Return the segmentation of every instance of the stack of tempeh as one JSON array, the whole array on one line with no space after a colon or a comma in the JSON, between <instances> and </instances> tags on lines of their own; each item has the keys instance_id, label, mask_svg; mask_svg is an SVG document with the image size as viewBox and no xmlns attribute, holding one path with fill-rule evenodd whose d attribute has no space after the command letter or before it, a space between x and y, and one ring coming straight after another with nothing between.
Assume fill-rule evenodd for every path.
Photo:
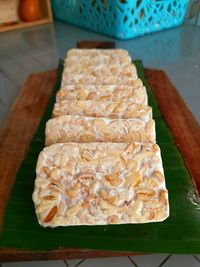
<instances>
[{"instance_id":1,"label":"stack of tempeh","mask_svg":"<svg viewBox=\"0 0 200 267\"><path fill-rule=\"evenodd\" d=\"M166 219L169 215L168 193L166 189L160 151L155 138L155 124L152 118L152 109L147 104L147 95L146 90L137 74L135 66L131 63L131 59L126 51L121 49L111 50L91 50L71 49L67 54L64 65L61 88L58 92L53 112L53 118L46 123L46 146L39 156L36 171L35 189L33 195L37 218L42 226L95 225L156 222Z\"/></svg>"}]
</instances>

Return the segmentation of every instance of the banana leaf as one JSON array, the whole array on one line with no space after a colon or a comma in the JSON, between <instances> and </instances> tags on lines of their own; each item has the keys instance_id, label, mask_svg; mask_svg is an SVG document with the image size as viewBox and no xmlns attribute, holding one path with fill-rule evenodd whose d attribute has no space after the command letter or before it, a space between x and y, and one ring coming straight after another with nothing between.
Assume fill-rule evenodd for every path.
<instances>
[{"instance_id":1,"label":"banana leaf","mask_svg":"<svg viewBox=\"0 0 200 267\"><path fill-rule=\"evenodd\" d=\"M28 152L17 173L16 180L9 198L5 212L3 229L0 239L0 248L12 248L23 249L31 251L50 251L61 247L97 250L105 250L127 252L158 253L187 253L196 254L200 253L200 211L197 203L198 199L194 198L195 190L192 180L182 157L158 107L157 102L149 85L144 75L143 65L141 61L135 61L139 76L143 81L147 88L149 99L149 103L153 108L153 115L156 122L157 142L161 148L167 187L169 191L170 215L165 221L156 223L116 225L98 226L76 226L52 228L44 228L39 225L37 221L32 200L32 194L34 186L35 174L35 168L39 152L44 148L44 137L45 123L51 116L53 105L55 101L55 95L60 86L62 72L63 66L61 61L57 70L57 80L50 100L29 148Z\"/></svg>"}]
</instances>

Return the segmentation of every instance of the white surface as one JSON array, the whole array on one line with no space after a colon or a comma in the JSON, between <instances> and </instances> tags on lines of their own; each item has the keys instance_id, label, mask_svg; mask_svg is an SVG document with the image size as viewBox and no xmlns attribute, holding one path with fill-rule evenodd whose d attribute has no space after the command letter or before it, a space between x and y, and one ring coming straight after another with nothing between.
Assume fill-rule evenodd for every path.
<instances>
[{"instance_id":1,"label":"white surface","mask_svg":"<svg viewBox=\"0 0 200 267\"><path fill-rule=\"evenodd\" d=\"M112 258L107 258L89 259L86 260L78 266L83 267L116 267L130 267L134 266L131 262L127 257L120 257L114 258L116 257L110 257Z\"/></svg>"},{"instance_id":2,"label":"white surface","mask_svg":"<svg viewBox=\"0 0 200 267\"><path fill-rule=\"evenodd\" d=\"M34 261L30 262L32 261L22 262L8 263L4 263L3 262L2 267L48 267L46 266L51 267L66 267L65 263L64 262L60 260L55 260L57 261Z\"/></svg>"},{"instance_id":3,"label":"white surface","mask_svg":"<svg viewBox=\"0 0 200 267\"><path fill-rule=\"evenodd\" d=\"M7 263L3 263L1 267L162 267L160 266L167 267L200 267L200 260L198 260L198 256L188 255L179 255L157 254L142 255L127 257L121 257L99 258L89 259L65 260L65 262L61 260L59 261L43 261L25 262Z\"/></svg>"},{"instance_id":4,"label":"white surface","mask_svg":"<svg viewBox=\"0 0 200 267\"><path fill-rule=\"evenodd\" d=\"M160 265L158 264L160 264L170 255L166 254L151 254L147 255L143 255L133 256L131 258L138 266L145 267L156 267Z\"/></svg>"}]
</instances>

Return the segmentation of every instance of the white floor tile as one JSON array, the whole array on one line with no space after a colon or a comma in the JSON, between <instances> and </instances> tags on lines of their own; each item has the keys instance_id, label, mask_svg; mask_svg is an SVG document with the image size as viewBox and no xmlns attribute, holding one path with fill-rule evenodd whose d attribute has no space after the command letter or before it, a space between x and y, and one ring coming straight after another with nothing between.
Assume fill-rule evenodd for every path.
<instances>
[{"instance_id":1,"label":"white floor tile","mask_svg":"<svg viewBox=\"0 0 200 267\"><path fill-rule=\"evenodd\" d=\"M163 260L167 258L168 254L150 254L148 255L143 255L135 256L131 256L131 257L136 264L140 267L157 267L162 261L163 263Z\"/></svg>"},{"instance_id":2,"label":"white floor tile","mask_svg":"<svg viewBox=\"0 0 200 267\"><path fill-rule=\"evenodd\" d=\"M67 262L69 266L69 267L73 267L77 265L79 263L83 261L83 259L74 259L70 260L67 260Z\"/></svg>"},{"instance_id":3,"label":"white floor tile","mask_svg":"<svg viewBox=\"0 0 200 267\"><path fill-rule=\"evenodd\" d=\"M15 61L11 62L8 62L5 64L4 65L3 71L16 86L20 86L20 88L25 81L29 73L26 68L21 65Z\"/></svg>"},{"instance_id":4,"label":"white floor tile","mask_svg":"<svg viewBox=\"0 0 200 267\"><path fill-rule=\"evenodd\" d=\"M22 67L27 69L28 71L28 72L32 73L33 72L37 72L43 70L45 67L45 65L40 62L39 62L35 59L31 58L27 58L23 60L18 60L18 62Z\"/></svg>"},{"instance_id":5,"label":"white floor tile","mask_svg":"<svg viewBox=\"0 0 200 267\"><path fill-rule=\"evenodd\" d=\"M38 58L38 63L39 63L46 67L47 68L52 69L50 68L55 68L57 65L58 61L56 57L52 55L51 57L50 54L45 54L45 56L42 56Z\"/></svg>"},{"instance_id":6,"label":"white floor tile","mask_svg":"<svg viewBox=\"0 0 200 267\"><path fill-rule=\"evenodd\" d=\"M2 267L66 267L66 266L63 261L59 260L53 261L53 260L51 261L36 261L20 262L4 263L3 262Z\"/></svg>"},{"instance_id":7,"label":"white floor tile","mask_svg":"<svg viewBox=\"0 0 200 267\"><path fill-rule=\"evenodd\" d=\"M110 258L102 258L88 259L84 261L84 262L79 265L81 267L132 267L134 266L131 262L127 257L112 257Z\"/></svg>"},{"instance_id":8,"label":"white floor tile","mask_svg":"<svg viewBox=\"0 0 200 267\"><path fill-rule=\"evenodd\" d=\"M198 267L200 266L200 262L199 262L191 255L172 255L169 259L163 266L164 267Z\"/></svg>"},{"instance_id":9,"label":"white floor tile","mask_svg":"<svg viewBox=\"0 0 200 267\"><path fill-rule=\"evenodd\" d=\"M200 255L193 255L194 258L198 261L199 261L199 267L200 265Z\"/></svg>"},{"instance_id":10,"label":"white floor tile","mask_svg":"<svg viewBox=\"0 0 200 267\"><path fill-rule=\"evenodd\" d=\"M9 61L10 61L8 54L3 53L5 54L3 54L0 50L0 60L1 58L0 63L0 68L1 66L4 67L4 64L8 62Z\"/></svg>"},{"instance_id":11,"label":"white floor tile","mask_svg":"<svg viewBox=\"0 0 200 267\"><path fill-rule=\"evenodd\" d=\"M195 254L197 255L193 255L198 258L200 262L200 254Z\"/></svg>"}]
</instances>

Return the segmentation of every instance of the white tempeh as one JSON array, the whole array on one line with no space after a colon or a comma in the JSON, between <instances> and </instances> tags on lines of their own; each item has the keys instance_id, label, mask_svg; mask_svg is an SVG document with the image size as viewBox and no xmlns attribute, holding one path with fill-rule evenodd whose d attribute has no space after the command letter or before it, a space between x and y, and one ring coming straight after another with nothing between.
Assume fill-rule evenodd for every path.
<instances>
[{"instance_id":1,"label":"white tempeh","mask_svg":"<svg viewBox=\"0 0 200 267\"><path fill-rule=\"evenodd\" d=\"M117 143L121 142L128 143L135 141L142 142L155 142L155 124L154 120L150 120L146 122L141 118L119 119L101 118L89 117L85 117L74 115L64 115L59 117L51 119L46 123L46 128L45 132L46 138L46 146L57 143L74 142L117 142Z\"/></svg>"},{"instance_id":2,"label":"white tempeh","mask_svg":"<svg viewBox=\"0 0 200 267\"><path fill-rule=\"evenodd\" d=\"M90 117L98 117L117 118L121 118L125 119L132 118L140 118L147 122L148 120L152 119L152 108L148 106L139 104L135 104L130 102L121 102L123 101L116 102L106 101L102 101L86 100L88 101L80 100L66 100L55 103L53 111L53 117L58 117L62 115L76 115Z\"/></svg>"},{"instance_id":3,"label":"white tempeh","mask_svg":"<svg viewBox=\"0 0 200 267\"><path fill-rule=\"evenodd\" d=\"M35 186L33 197L37 217L40 224L45 227L48 226L52 227L74 225L99 225L114 224L155 222L162 221L169 216L168 193L166 189L161 157L159 147L155 144L149 144L133 143L129 144L115 143L95 143L85 144L69 143L67 144L56 144L43 149L39 156L36 170L37 176L35 182Z\"/></svg>"},{"instance_id":4,"label":"white tempeh","mask_svg":"<svg viewBox=\"0 0 200 267\"><path fill-rule=\"evenodd\" d=\"M103 85L81 84L75 84L67 85L59 90L56 97L57 102L64 100L93 100L100 101L98 100L107 101L111 101L118 102L116 101L130 102L134 103L147 105L147 95L145 87L142 85L142 81L140 79L133 81L129 84L109 85Z\"/></svg>"}]
</instances>

